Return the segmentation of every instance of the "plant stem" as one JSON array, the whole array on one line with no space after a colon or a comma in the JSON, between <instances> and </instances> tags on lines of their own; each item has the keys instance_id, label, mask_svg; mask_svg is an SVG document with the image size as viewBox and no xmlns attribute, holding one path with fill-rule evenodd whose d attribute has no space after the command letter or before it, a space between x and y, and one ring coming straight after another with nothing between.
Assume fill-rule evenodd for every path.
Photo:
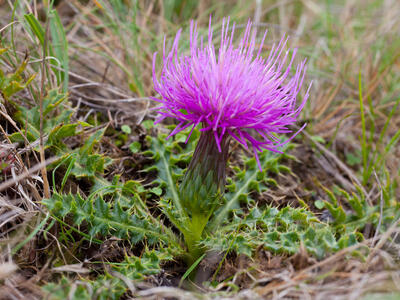
<instances>
[{"instance_id":1,"label":"plant stem","mask_svg":"<svg viewBox=\"0 0 400 300\"><path fill-rule=\"evenodd\" d=\"M191 219L190 230L185 236L185 239L188 250L188 257L187 261L188 265L192 264L204 253L205 249L199 245L205 227L208 221L208 218L204 218L204 216L199 214L194 214Z\"/></svg>"},{"instance_id":2,"label":"plant stem","mask_svg":"<svg viewBox=\"0 0 400 300\"><path fill-rule=\"evenodd\" d=\"M178 210L183 209L187 215L189 220L185 226L188 229L183 232L188 252L188 265L194 263L205 251L204 247L199 247L199 242L201 239L206 226L215 209L219 206L222 195L224 191L226 166L228 157L230 138L226 135L222 137L219 146L215 139L214 132L203 132L201 135L183 180L180 186L179 193L180 206L177 206Z\"/></svg>"}]
</instances>

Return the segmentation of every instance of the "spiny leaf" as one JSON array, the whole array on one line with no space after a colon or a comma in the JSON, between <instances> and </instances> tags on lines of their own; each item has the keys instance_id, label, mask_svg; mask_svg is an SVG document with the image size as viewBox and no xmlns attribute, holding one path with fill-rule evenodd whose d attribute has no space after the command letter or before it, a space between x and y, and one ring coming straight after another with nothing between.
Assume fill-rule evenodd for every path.
<instances>
[{"instance_id":1,"label":"spiny leaf","mask_svg":"<svg viewBox=\"0 0 400 300\"><path fill-rule=\"evenodd\" d=\"M226 217L232 210L239 208L239 203L243 202L247 204L254 203L255 200L252 197L252 192L256 192L260 193L266 190L270 182L267 173L279 173L281 168L280 160L285 156L278 156L267 150L260 154L260 161L261 165L265 171L260 172L255 158L245 158L246 169L242 170L238 168L234 168L235 174L234 178L228 178L227 183L227 192L225 196L226 202L215 214L209 227L210 232L216 230L221 224L227 220Z\"/></svg>"},{"instance_id":2,"label":"spiny leaf","mask_svg":"<svg viewBox=\"0 0 400 300\"><path fill-rule=\"evenodd\" d=\"M54 193L52 198L43 200L49 211L57 217L63 218L70 214L78 226L84 221L87 221L88 233L93 237L100 235L104 236L113 235L123 239L129 240L134 244L139 242L146 238L149 243L153 244L159 242L170 244L179 249L179 244L172 236L164 233L162 228L156 227L147 219L131 213L131 211L123 208L117 200L112 204L105 202L101 195L96 195L86 200L78 194L62 194Z\"/></svg>"},{"instance_id":3,"label":"spiny leaf","mask_svg":"<svg viewBox=\"0 0 400 300\"><path fill-rule=\"evenodd\" d=\"M116 263L110 263L112 274L107 272L103 275L99 275L95 280L83 279L76 283L73 289L70 280L63 276L58 283L48 283L42 287L43 291L54 300L61 300L68 299L81 300L100 299L104 300L111 299L119 299L128 289L127 282L119 278L125 278L134 282L145 280L148 276L158 274L161 270L160 265L162 261L172 260L172 256L166 250L162 248L158 251L146 249L141 257L133 256L126 256L122 262ZM117 274L121 276L114 276Z\"/></svg>"},{"instance_id":4,"label":"spiny leaf","mask_svg":"<svg viewBox=\"0 0 400 300\"><path fill-rule=\"evenodd\" d=\"M150 145L150 148L144 154L151 157L154 161L152 165L144 170L149 171L157 170L157 179L153 182L158 184L158 187L162 188L166 192L160 201L160 207L174 225L180 230L185 232L184 224L187 217L185 210L181 207L181 203L179 197L177 183L184 173L184 167L188 164L191 154L194 150L196 142L200 134L198 130L194 130L191 137L185 147L181 147L181 142L186 140L186 136L184 139L180 138L184 133L179 134L167 140L165 135L162 134L157 137L148 137L147 141ZM188 134L189 130L185 133Z\"/></svg>"},{"instance_id":5,"label":"spiny leaf","mask_svg":"<svg viewBox=\"0 0 400 300\"><path fill-rule=\"evenodd\" d=\"M286 254L290 255L298 252L302 243L308 252L316 257L321 258L340 249L346 244L345 240L353 241L350 235L343 235L343 239L340 243L335 237L335 231L327 224L322 223L309 211L304 208L293 208L289 206L279 209L272 207L268 207L261 209L254 207L245 215L239 218L234 218L232 223L221 228L215 233L204 239L201 243L206 247L220 251L232 251L250 256L255 249L261 246L270 251L277 254Z\"/></svg>"}]
</instances>

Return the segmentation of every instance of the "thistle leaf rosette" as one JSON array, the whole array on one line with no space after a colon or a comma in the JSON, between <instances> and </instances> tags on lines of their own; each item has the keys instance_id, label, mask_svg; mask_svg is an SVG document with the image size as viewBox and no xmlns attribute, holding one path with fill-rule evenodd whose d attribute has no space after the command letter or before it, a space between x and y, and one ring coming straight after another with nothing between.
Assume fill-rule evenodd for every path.
<instances>
[{"instance_id":1,"label":"thistle leaf rosette","mask_svg":"<svg viewBox=\"0 0 400 300\"><path fill-rule=\"evenodd\" d=\"M301 102L297 105L297 98L303 82L306 70L306 60L294 67L294 60L297 50L290 51L285 50L288 38L284 36L278 43L273 45L267 59L261 56L267 32L266 30L260 44L256 45L256 32L250 20L236 48L233 44L235 25L229 26L229 18L222 23L221 40L218 51L213 44L213 32L210 18L208 41L204 42L202 36L199 40L197 24L192 21L190 27L190 54L180 54L178 47L181 34L181 29L177 34L171 50L167 53L164 39L163 64L159 81L156 75L155 65L157 52L153 56L153 78L155 91L162 97L153 99L161 104L156 109L160 115L157 122L169 117L176 119L180 124L169 134L171 136L190 126L195 127L202 123L201 132L212 132L219 152L222 152L221 143L225 135L229 135L246 148L251 147L260 166L257 153L265 149L276 152L302 129L294 133L289 127L295 123L308 97L309 87ZM286 141L279 139L276 134L292 133Z\"/></svg>"}]
</instances>

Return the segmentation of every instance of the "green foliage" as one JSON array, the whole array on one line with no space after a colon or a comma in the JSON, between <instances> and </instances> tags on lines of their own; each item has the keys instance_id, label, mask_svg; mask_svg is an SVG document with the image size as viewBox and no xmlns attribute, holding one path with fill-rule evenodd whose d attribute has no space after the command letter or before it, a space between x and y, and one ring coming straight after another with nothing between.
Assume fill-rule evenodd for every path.
<instances>
[{"instance_id":1,"label":"green foliage","mask_svg":"<svg viewBox=\"0 0 400 300\"><path fill-rule=\"evenodd\" d=\"M133 287L136 281L141 281L145 279L149 276L158 274L161 270L160 263L165 260L171 259L170 255L162 249L158 251L146 249L141 257L133 256L126 256L123 262L117 263L110 263L110 271L103 275L99 275L93 280L81 280L78 282L73 282L66 277L62 277L59 283L48 283L42 288L46 295L52 300L77 299L75 300L96 299L118 299L128 292L132 292L127 283L131 282Z\"/></svg>"},{"instance_id":2,"label":"green foliage","mask_svg":"<svg viewBox=\"0 0 400 300\"><path fill-rule=\"evenodd\" d=\"M400 216L400 205L393 195L390 191L391 185L389 184L383 188L380 201L377 205L369 206L366 199L361 189L357 186L357 192L353 192L350 194L343 189L339 189L339 193L342 198L351 208L350 210L346 210L340 202L338 197L332 192L325 188L330 201L324 201L325 206L333 217L333 225L335 229L344 232L357 232L361 233L364 228L367 224L370 224L377 228L380 221L380 231L383 232L397 220ZM382 209L382 216L380 212Z\"/></svg>"},{"instance_id":3,"label":"green foliage","mask_svg":"<svg viewBox=\"0 0 400 300\"><path fill-rule=\"evenodd\" d=\"M127 125L122 125L121 128L122 131L127 134L131 134L131 128Z\"/></svg>"},{"instance_id":4,"label":"green foliage","mask_svg":"<svg viewBox=\"0 0 400 300\"><path fill-rule=\"evenodd\" d=\"M82 178L86 177L91 179L97 182L101 182L105 179L96 176L104 173L106 167L112 163L111 159L101 154L96 153L95 148L94 150L95 145L99 143L103 136L105 131L105 128L98 130L88 137L82 147L75 149L72 153L68 152L61 154L71 158L73 162L73 166L71 170L71 174L77 178Z\"/></svg>"},{"instance_id":5,"label":"green foliage","mask_svg":"<svg viewBox=\"0 0 400 300\"><path fill-rule=\"evenodd\" d=\"M191 137L186 145L182 144L187 138L190 128L166 140L166 135L161 134L157 137L148 137L149 149L144 153L152 158L154 162L146 171L157 171L157 177L154 182L166 192L160 200L161 207L170 220L181 232L190 251L196 249L196 254L189 260L192 264L201 254L198 242L206 247L202 250L212 247L212 243L201 241L203 235L208 234L208 240L214 238L213 233L218 232L221 225L225 224L230 229L218 233L222 235L215 235L215 240L221 242L222 236L232 230L230 216L232 212L236 212L236 216L242 212L243 205L254 206L256 202L254 196L263 192L268 188L278 183L269 176L283 172L290 172L289 168L282 164L283 159L291 159L290 155L275 155L268 151L264 151L260 156L260 163L265 171L260 172L255 159L243 157L245 169L234 167L234 178L228 178L227 192L218 210L212 215L209 224L202 224L200 220L188 216L180 205L177 183L181 179L184 172L184 168L188 163L188 159L193 151L200 133L198 130L194 130ZM232 246L235 251L242 252L245 248L248 255L256 245L247 244L247 240L239 235L235 238L236 242ZM301 239L297 239L294 243L299 247ZM229 245L231 241L225 240L224 244ZM282 252L289 249L283 248ZM294 220L287 220L289 223Z\"/></svg>"},{"instance_id":6,"label":"green foliage","mask_svg":"<svg viewBox=\"0 0 400 300\"><path fill-rule=\"evenodd\" d=\"M50 200L46 198L43 202L56 218L63 219L68 213L79 227L84 220L88 227L89 236L93 238L98 234L112 234L123 237L134 243L144 238L149 231L149 242L153 244L157 240L165 240L161 234L161 222L154 227L154 223L150 223L146 221L147 214L142 213L137 216L140 211L129 207L141 201L136 189L139 184L129 181L120 186L117 179L115 183L111 183L103 178L105 168L113 162L110 158L96 152L95 146L99 143L105 133L105 128L97 130L86 138L82 146L71 150L64 142L65 138L78 135L85 135L85 131L77 132L76 128L81 124L71 122L72 110L69 106L66 96L54 89L49 91L43 101L43 113L44 111L43 131L47 137L45 145L60 159L52 165L57 169L62 166L68 166L60 188L60 192L57 192L57 184L53 174L53 186L54 192ZM40 113L36 106L29 109L21 106L15 116L25 129L21 132L31 143L38 140L40 136ZM63 187L70 176L77 178L86 178L92 181L91 193L87 200L82 194L62 194ZM25 140L20 132L10 135L10 139L15 142ZM114 203L109 203L103 199L111 194L119 199ZM150 227L156 228L154 232L148 229Z\"/></svg>"},{"instance_id":7,"label":"green foliage","mask_svg":"<svg viewBox=\"0 0 400 300\"><path fill-rule=\"evenodd\" d=\"M160 263L163 261L174 259L166 250L161 248L161 249L157 251L153 250L146 250L140 257L134 256L129 256L125 257L125 260L121 263L112 264L112 269L120 273L130 280L138 281L143 280L150 275L155 275L159 273L160 269Z\"/></svg>"},{"instance_id":8,"label":"green foliage","mask_svg":"<svg viewBox=\"0 0 400 300\"><path fill-rule=\"evenodd\" d=\"M68 108L67 97L65 94L59 92L57 88L49 91L43 100L43 132L47 137L45 147L53 146L60 149L65 150L67 146L62 142L63 138L76 135L76 129L79 124L71 124L70 121L73 110ZM30 142L34 142L38 140L40 136L40 111L36 105L28 109L22 106L18 106L19 110L14 116L25 129L10 135L10 139L14 142L21 142L25 141L25 137Z\"/></svg>"},{"instance_id":9,"label":"green foliage","mask_svg":"<svg viewBox=\"0 0 400 300\"><path fill-rule=\"evenodd\" d=\"M244 157L244 168L234 167L234 177L227 179L227 192L225 196L226 201L216 213L209 227L210 231L214 231L221 225L228 220L227 215L232 211L240 210L240 203L248 205L255 205L254 195L258 195L267 190L268 187L275 186L277 185L276 181L270 176L273 174L279 174L282 172L290 172L290 169L281 163L284 158L291 159L294 158L286 154L278 155L274 154L269 151L264 151L259 156L260 161L263 171L261 172L258 167L255 158L250 158Z\"/></svg>"},{"instance_id":10,"label":"green foliage","mask_svg":"<svg viewBox=\"0 0 400 300\"><path fill-rule=\"evenodd\" d=\"M134 142L129 145L129 149L130 149L132 153L138 153L140 151L141 145L140 143L136 141L137 142Z\"/></svg>"},{"instance_id":11,"label":"green foliage","mask_svg":"<svg viewBox=\"0 0 400 300\"><path fill-rule=\"evenodd\" d=\"M266 151L259 156L263 169L268 171L260 172L254 158L243 157L245 168L234 167L234 177L228 178L227 191L220 209L216 211L205 229L205 235L198 242L206 249L212 249L222 251L231 251L251 256L256 248L262 246L273 253L282 254L293 254L297 252L302 244L310 254L320 258L363 240L362 231L367 223L377 227L379 220L379 206L369 206L361 190L350 195L346 191L339 189L340 195L346 200L351 210L344 208L335 193L325 188L329 201L321 201L318 205L319 209L327 209L332 217L332 223L323 223L307 208L297 208L287 207L280 209L272 207L257 207L255 197L277 183L271 178L271 174L280 174L291 170L281 163L284 158L294 159L289 155L276 155ZM151 148L145 153L152 156L156 163L146 170L159 172L155 182L165 190L164 197L160 200L166 213L177 227L184 235L189 222L182 222L181 212L176 208L173 196L178 202L177 184L183 173L194 144L189 142L186 147L182 147L189 130L165 141L165 135L148 139ZM382 226L389 226L399 213L399 205L394 201L392 188L390 193L385 192L386 188L383 192L385 204L383 209ZM233 212L233 219L229 218Z\"/></svg>"},{"instance_id":12,"label":"green foliage","mask_svg":"<svg viewBox=\"0 0 400 300\"><path fill-rule=\"evenodd\" d=\"M168 139L166 134L160 134L156 137L147 136L147 141L149 144L149 149L142 153L155 161L148 167L144 171L148 172L153 171L157 171L157 178L152 182L158 184L161 188L165 189L165 198L173 199L174 202L178 202L177 183L183 175L184 171L190 160L200 134L199 130L194 130L187 144L184 143L190 130L186 130ZM171 127L168 129L172 129L175 127Z\"/></svg>"},{"instance_id":13,"label":"green foliage","mask_svg":"<svg viewBox=\"0 0 400 300\"><path fill-rule=\"evenodd\" d=\"M293 208L288 206L281 209L269 206L264 208L253 207L246 214L236 215L230 224L222 227L214 234L210 234L201 243L208 248L220 251L231 251L251 257L255 249L261 247L276 254L293 254L299 251L302 244L308 252L318 258L322 258L331 253L357 242L358 238L356 234L350 233L339 238L336 237L336 233L333 227L319 221L313 213L304 208Z\"/></svg>"},{"instance_id":14,"label":"green foliage","mask_svg":"<svg viewBox=\"0 0 400 300\"><path fill-rule=\"evenodd\" d=\"M20 91L26 88L32 81L35 78L36 74L30 75L26 80L26 69L28 62L26 58L16 69L15 71L7 74L6 75L2 69L0 69L0 92L2 97L6 101L10 101L10 97ZM8 50L4 48L0 48L0 60L2 60L7 51Z\"/></svg>"},{"instance_id":15,"label":"green foliage","mask_svg":"<svg viewBox=\"0 0 400 300\"><path fill-rule=\"evenodd\" d=\"M157 171L157 177L153 182L165 191L164 196L160 199L159 204L163 212L168 218L183 235L189 252L193 251L196 253L190 253L188 260L190 265L202 254L202 250L198 248L196 244L202 233L205 223L199 224L198 220L192 219L188 216L185 210L182 206L178 191L177 184L184 174L184 170L190 159L200 133L198 130L194 130L187 144L184 146L189 130L184 131L166 140L166 135L161 134L157 137L148 137L147 141L149 144L149 149L143 153L152 158L155 162L144 170L148 172L153 171Z\"/></svg>"},{"instance_id":16,"label":"green foliage","mask_svg":"<svg viewBox=\"0 0 400 300\"><path fill-rule=\"evenodd\" d=\"M53 193L52 197L43 201L49 211L56 217L60 219L64 219L68 216L72 218L74 225L79 227L84 224L90 238L103 237L112 235L122 239L130 241L133 245L145 239L149 244L166 243L178 248L179 246L174 236L164 232L159 222L152 222L154 219L149 218L149 212L142 210L134 210L138 205L142 205L141 200L136 198L138 195L133 195L130 203L126 203L118 198L111 202L104 201L104 193L100 192L94 192L86 199L79 194L63 194ZM107 189L124 189L125 186L108 186ZM130 181L128 185L130 190L132 185ZM109 190L107 194L112 193Z\"/></svg>"},{"instance_id":17,"label":"green foliage","mask_svg":"<svg viewBox=\"0 0 400 300\"><path fill-rule=\"evenodd\" d=\"M60 68L52 67L53 72L57 75L57 84L62 86L63 93L67 93L68 89L69 76L68 74L69 66L68 47L68 43L66 38L65 31L59 16L56 10L53 9L48 12L50 34L51 36L51 41L50 45L46 45L45 29L43 27L33 14L24 14L24 21L25 28L32 38L35 37L39 40L41 47L46 47L45 51L46 55L49 55L55 59L51 64Z\"/></svg>"},{"instance_id":18,"label":"green foliage","mask_svg":"<svg viewBox=\"0 0 400 300\"><path fill-rule=\"evenodd\" d=\"M189 232L190 229L186 226L188 218L185 211L181 206L181 202L179 198L177 184L182 177L184 173L185 168L189 162L193 151L200 133L198 130L194 130L187 144L184 147L184 143L187 137L188 131L179 134L166 140L167 135L161 134L155 138L148 136L147 139L150 148L142 154L149 156L155 162L144 170L148 172L157 171L157 177L153 182L165 191L164 195L160 200L160 205L164 212L170 220L182 233Z\"/></svg>"},{"instance_id":19,"label":"green foliage","mask_svg":"<svg viewBox=\"0 0 400 300\"><path fill-rule=\"evenodd\" d=\"M369 105L370 129L370 136L367 140L366 117L364 109L363 89L362 88L361 74L359 74L359 100L361 119L362 127L361 148L363 165L362 174L362 181L363 185L366 185L376 170L384 173L385 166L385 162L389 153L394 150L400 139L400 128L391 136L388 138L387 133L390 123L400 104L400 99L399 97L395 100L391 109L388 114L382 130L378 133L375 124L379 116L375 110L371 98L368 99ZM376 142L376 136L380 136Z\"/></svg>"}]
</instances>

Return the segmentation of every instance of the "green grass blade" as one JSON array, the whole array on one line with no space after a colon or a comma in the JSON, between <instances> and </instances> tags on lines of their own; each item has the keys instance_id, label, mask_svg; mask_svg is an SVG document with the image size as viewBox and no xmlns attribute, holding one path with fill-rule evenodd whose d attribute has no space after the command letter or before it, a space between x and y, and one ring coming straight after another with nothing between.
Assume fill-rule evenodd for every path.
<instances>
[{"instance_id":1,"label":"green grass blade","mask_svg":"<svg viewBox=\"0 0 400 300\"><path fill-rule=\"evenodd\" d=\"M44 45L45 36L45 32L43 28L39 22L35 17L34 15L30 13L31 14L25 14L24 17L25 21L27 22L32 33L37 37L39 41L42 46Z\"/></svg>"},{"instance_id":2,"label":"green grass blade","mask_svg":"<svg viewBox=\"0 0 400 300\"><path fill-rule=\"evenodd\" d=\"M365 184L368 179L367 175L366 177L367 172L368 152L366 140L366 132L365 117L363 101L362 90L362 86L361 71L359 74L359 101L361 118L362 130L362 134L361 145L362 151L363 171L363 184Z\"/></svg>"},{"instance_id":3,"label":"green grass blade","mask_svg":"<svg viewBox=\"0 0 400 300\"><path fill-rule=\"evenodd\" d=\"M13 255L16 253L27 243L34 237L36 236L36 235L39 231L46 223L50 216L49 212L46 216L36 228L30 233L26 239L18 244L17 245L11 252L12 256Z\"/></svg>"},{"instance_id":4,"label":"green grass blade","mask_svg":"<svg viewBox=\"0 0 400 300\"><path fill-rule=\"evenodd\" d=\"M58 75L60 75L59 82L57 83L62 84L63 92L66 93L68 92L68 85L69 79L68 75L69 67L68 48L68 44L63 26L59 16L56 10L52 10L49 15L49 25L52 41L52 48L55 56L59 61L61 65L62 71L58 72Z\"/></svg>"},{"instance_id":5,"label":"green grass blade","mask_svg":"<svg viewBox=\"0 0 400 300\"><path fill-rule=\"evenodd\" d=\"M180 287L184 281L191 273L203 259L206 255L206 253L205 253L197 259L187 270L182 277L180 281L179 286Z\"/></svg>"}]
</instances>

